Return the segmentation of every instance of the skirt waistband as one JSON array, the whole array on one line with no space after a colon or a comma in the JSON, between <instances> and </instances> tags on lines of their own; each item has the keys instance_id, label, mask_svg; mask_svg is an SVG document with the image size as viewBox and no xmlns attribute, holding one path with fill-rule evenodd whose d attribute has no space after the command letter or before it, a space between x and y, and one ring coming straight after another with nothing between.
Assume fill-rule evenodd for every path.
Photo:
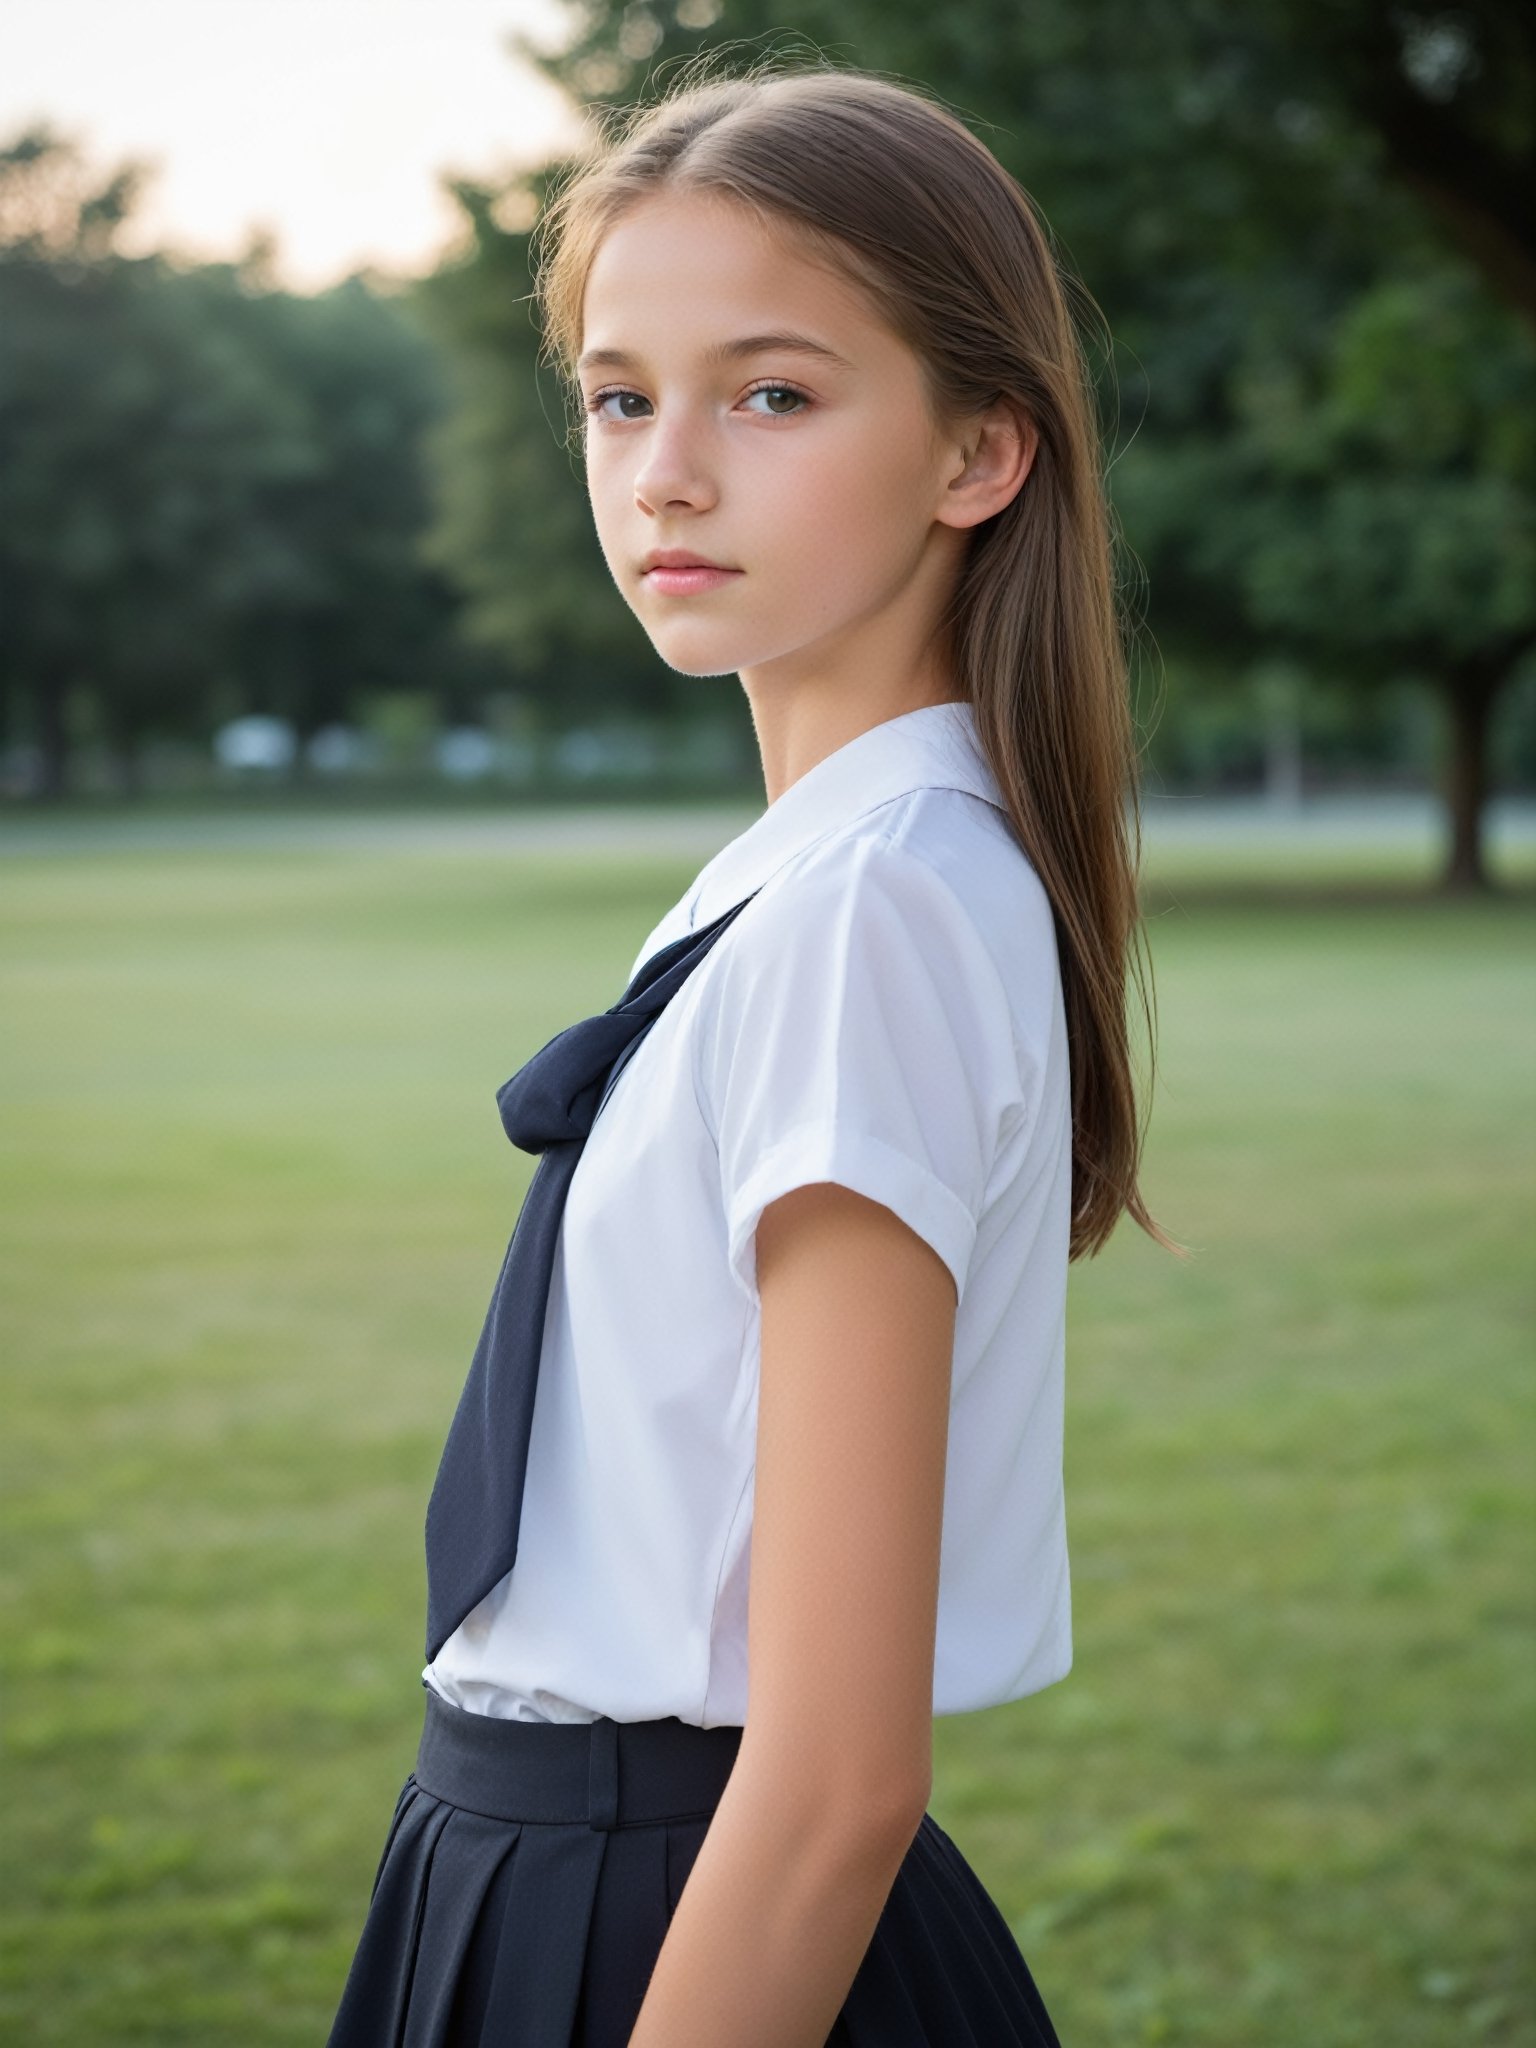
<instances>
[{"instance_id":1,"label":"skirt waistband","mask_svg":"<svg viewBox=\"0 0 1536 2048\"><path fill-rule=\"evenodd\" d=\"M585 1823L593 1829L712 1816L732 1771L743 1730L732 1725L703 1728L673 1717L621 1724L605 1716L591 1723L535 1723L508 1720L467 1712L426 1687L426 1712L414 1778L422 1790L459 1808L504 1821L538 1823Z\"/></svg>"}]
</instances>

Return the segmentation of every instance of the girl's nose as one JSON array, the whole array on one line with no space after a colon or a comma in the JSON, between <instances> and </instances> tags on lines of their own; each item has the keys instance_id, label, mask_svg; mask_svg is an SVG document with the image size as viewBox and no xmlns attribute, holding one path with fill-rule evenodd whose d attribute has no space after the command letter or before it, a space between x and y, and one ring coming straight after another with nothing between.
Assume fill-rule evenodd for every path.
<instances>
[{"instance_id":1,"label":"girl's nose","mask_svg":"<svg viewBox=\"0 0 1536 2048\"><path fill-rule=\"evenodd\" d=\"M634 486L637 505L654 513L679 504L697 507L712 504L717 490L704 457L700 432L677 416L670 421L657 420L646 434L644 452L635 476Z\"/></svg>"}]
</instances>

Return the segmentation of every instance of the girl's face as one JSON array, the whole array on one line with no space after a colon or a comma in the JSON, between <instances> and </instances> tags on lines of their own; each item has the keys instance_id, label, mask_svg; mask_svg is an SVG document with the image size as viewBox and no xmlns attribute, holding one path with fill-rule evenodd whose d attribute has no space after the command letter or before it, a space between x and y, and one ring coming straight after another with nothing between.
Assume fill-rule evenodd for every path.
<instances>
[{"instance_id":1,"label":"girl's face","mask_svg":"<svg viewBox=\"0 0 1536 2048\"><path fill-rule=\"evenodd\" d=\"M941 604L969 527L997 506L948 487L965 465L965 445L940 433L928 413L917 357L880 319L864 294L727 198L667 193L637 203L603 238L586 283L579 375L586 409L586 475L599 541L616 584L668 666L693 675L745 672L823 680L902 658ZM646 571L654 550L687 550L732 572L717 579L659 579Z\"/></svg>"}]
</instances>

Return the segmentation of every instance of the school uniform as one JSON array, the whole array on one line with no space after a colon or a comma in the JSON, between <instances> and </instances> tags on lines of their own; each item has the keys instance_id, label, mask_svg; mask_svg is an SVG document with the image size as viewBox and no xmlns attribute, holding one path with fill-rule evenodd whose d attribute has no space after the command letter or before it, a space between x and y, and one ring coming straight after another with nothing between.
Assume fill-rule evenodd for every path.
<instances>
[{"instance_id":1,"label":"school uniform","mask_svg":"<svg viewBox=\"0 0 1536 2048\"><path fill-rule=\"evenodd\" d=\"M330 2048L624 2048L670 1919L729 1774L748 1709L747 1628L760 1327L753 1234L764 1207L795 1186L832 1180L887 1205L944 1259L958 1291L934 1679L935 1716L1021 1699L1065 1676L1072 1658L1062 1475L1062 1402L1072 1155L1067 1040L1053 917L1043 886L1015 839L966 703L910 710L861 734L815 764L712 860L641 944L630 978L655 1008L594 1085L558 1205L546 1204L547 1252L511 1516L516 1535L469 1556L486 1521L465 1498L504 1479L493 1395L476 1377L493 1357L494 1311L449 1439L461 1446L451 1502L434 1490L443 1589L430 1630L422 1749L398 1803ZM949 1837L925 1814L828 2044L846 2048L998 2048L1057 2039L1008 1924Z\"/></svg>"}]
</instances>

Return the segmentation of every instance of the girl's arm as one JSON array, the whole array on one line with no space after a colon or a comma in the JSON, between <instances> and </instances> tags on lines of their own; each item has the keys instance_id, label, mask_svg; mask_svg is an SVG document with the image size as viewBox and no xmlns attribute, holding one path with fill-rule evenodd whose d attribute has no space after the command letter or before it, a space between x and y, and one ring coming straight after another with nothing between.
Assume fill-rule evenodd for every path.
<instances>
[{"instance_id":1,"label":"girl's arm","mask_svg":"<svg viewBox=\"0 0 1536 2048\"><path fill-rule=\"evenodd\" d=\"M764 1209L755 1236L762 1337L749 1612L749 1715L736 1763L664 1939L629 2048L824 2048L931 1794L933 1671L956 1292L941 1257L885 1207L834 1183L793 1189Z\"/></svg>"}]
</instances>

